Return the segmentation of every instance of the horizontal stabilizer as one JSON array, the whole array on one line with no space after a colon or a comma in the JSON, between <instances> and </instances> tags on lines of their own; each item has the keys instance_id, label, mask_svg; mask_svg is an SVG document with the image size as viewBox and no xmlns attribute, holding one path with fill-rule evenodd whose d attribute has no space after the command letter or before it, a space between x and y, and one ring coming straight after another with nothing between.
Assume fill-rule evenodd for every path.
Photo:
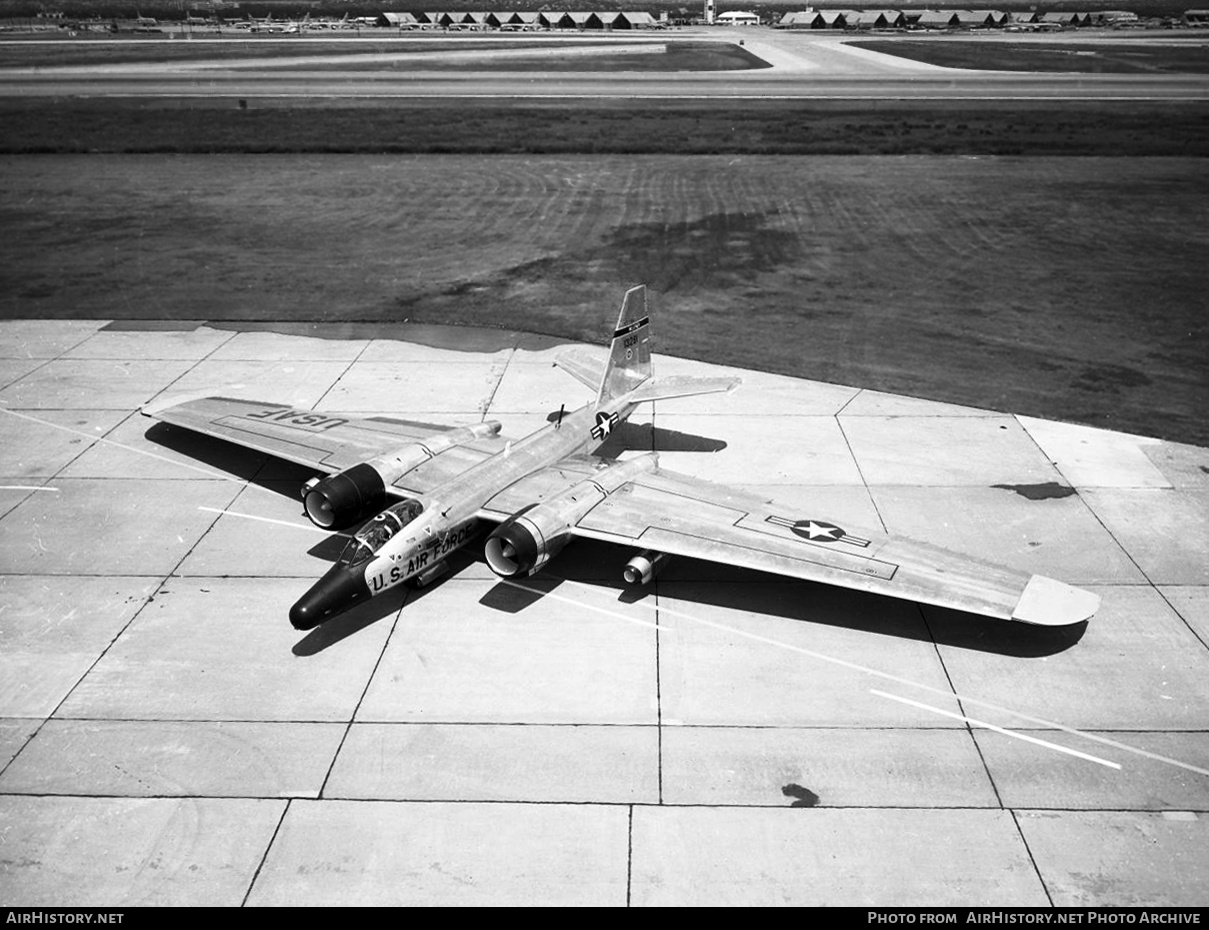
<instances>
[{"instance_id":1,"label":"horizontal stabilizer","mask_svg":"<svg viewBox=\"0 0 1209 930\"><path fill-rule=\"evenodd\" d=\"M1087 621L1094 615L1100 605L1100 597L1093 593L1076 588L1043 576L1033 575L1029 580L1012 614L1012 619L1031 624L1050 626L1063 626Z\"/></svg>"},{"instance_id":2,"label":"horizontal stabilizer","mask_svg":"<svg viewBox=\"0 0 1209 930\"><path fill-rule=\"evenodd\" d=\"M601 355L600 350L582 346L575 346L561 353L555 358L554 365L560 368L594 391L598 390L604 376L605 360Z\"/></svg>"},{"instance_id":3,"label":"horizontal stabilizer","mask_svg":"<svg viewBox=\"0 0 1209 930\"><path fill-rule=\"evenodd\" d=\"M741 383L741 379L733 377L708 377L673 376L645 382L640 385L631 396L632 401L639 402L661 400L712 393L729 392Z\"/></svg>"}]
</instances>

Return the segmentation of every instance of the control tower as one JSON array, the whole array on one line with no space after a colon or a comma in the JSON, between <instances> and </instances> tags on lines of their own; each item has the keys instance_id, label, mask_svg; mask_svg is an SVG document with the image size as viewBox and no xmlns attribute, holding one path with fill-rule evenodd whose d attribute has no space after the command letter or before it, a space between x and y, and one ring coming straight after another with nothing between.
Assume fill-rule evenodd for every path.
<instances>
[{"instance_id":1,"label":"control tower","mask_svg":"<svg viewBox=\"0 0 1209 930\"><path fill-rule=\"evenodd\" d=\"M715 0L705 0L705 21L706 25L715 25Z\"/></svg>"}]
</instances>

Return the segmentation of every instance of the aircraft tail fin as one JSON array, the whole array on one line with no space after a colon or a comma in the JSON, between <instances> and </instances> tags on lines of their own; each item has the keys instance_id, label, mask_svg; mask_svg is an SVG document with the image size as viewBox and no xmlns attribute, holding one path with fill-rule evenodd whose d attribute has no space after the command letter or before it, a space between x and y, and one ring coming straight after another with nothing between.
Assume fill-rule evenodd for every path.
<instances>
[{"instance_id":1,"label":"aircraft tail fin","mask_svg":"<svg viewBox=\"0 0 1209 930\"><path fill-rule=\"evenodd\" d=\"M573 349L559 356L554 363L587 385L599 384L598 403L602 404L627 394L633 402L644 402L720 392L728 392L740 383L740 379L733 377L674 376L660 379L652 379L651 351L645 286L638 286L626 292L602 376L599 361Z\"/></svg>"},{"instance_id":2,"label":"aircraft tail fin","mask_svg":"<svg viewBox=\"0 0 1209 930\"><path fill-rule=\"evenodd\" d=\"M651 354L645 285L639 285L626 292L613 336L610 353L600 385L598 399L601 403L631 392L651 377Z\"/></svg>"}]
</instances>

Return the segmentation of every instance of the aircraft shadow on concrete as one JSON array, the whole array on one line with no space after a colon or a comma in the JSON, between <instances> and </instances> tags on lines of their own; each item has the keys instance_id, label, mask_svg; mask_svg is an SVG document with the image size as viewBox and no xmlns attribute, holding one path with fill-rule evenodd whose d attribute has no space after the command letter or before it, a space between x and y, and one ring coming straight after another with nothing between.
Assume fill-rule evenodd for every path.
<instances>
[{"instance_id":1,"label":"aircraft shadow on concrete","mask_svg":"<svg viewBox=\"0 0 1209 930\"><path fill-rule=\"evenodd\" d=\"M606 458L614 458L624 451L692 452L713 453L727 448L727 443L723 440L657 427L647 424L624 421L616 426L608 438L593 454ZM557 422L562 411L553 411L546 418L547 422Z\"/></svg>"},{"instance_id":2,"label":"aircraft shadow on concrete","mask_svg":"<svg viewBox=\"0 0 1209 930\"><path fill-rule=\"evenodd\" d=\"M1043 627L1002 620L819 583L789 579L770 574L677 557L653 583L636 589L622 585L621 572L631 550L592 540L577 540L551 561L543 572L518 584L499 582L479 600L486 607L510 613L520 612L567 581L597 587L601 594L601 605L638 603L659 594L661 606L672 606L666 598L675 598L674 610L691 615L695 607L716 608L853 630L1021 658L1039 658L1056 654L1076 645L1086 631L1087 622L1063 627Z\"/></svg>"},{"instance_id":3,"label":"aircraft shadow on concrete","mask_svg":"<svg viewBox=\"0 0 1209 930\"><path fill-rule=\"evenodd\" d=\"M147 440L170 451L175 452L197 463L231 475L240 479L250 481L264 466L267 455L216 438L204 436L198 433L160 421L149 427L144 434Z\"/></svg>"},{"instance_id":4,"label":"aircraft shadow on concrete","mask_svg":"<svg viewBox=\"0 0 1209 930\"><path fill-rule=\"evenodd\" d=\"M372 598L308 631L292 648L293 654L300 657L313 656L385 618L394 616L428 596L437 595L444 581L454 578L475 560L463 551L454 553L448 560L450 570L425 587L416 587L405 583ZM344 537L336 536L335 540L341 544L345 542Z\"/></svg>"},{"instance_id":5,"label":"aircraft shadow on concrete","mask_svg":"<svg viewBox=\"0 0 1209 930\"><path fill-rule=\"evenodd\" d=\"M313 656L389 616L396 614L410 598L410 591L400 586L353 608L310 630L292 648L292 653L299 657Z\"/></svg>"},{"instance_id":6,"label":"aircraft shadow on concrete","mask_svg":"<svg viewBox=\"0 0 1209 930\"><path fill-rule=\"evenodd\" d=\"M307 551L307 554L319 560L330 563L336 562L343 552L349 541L349 537L341 533L333 533Z\"/></svg>"},{"instance_id":7,"label":"aircraft shadow on concrete","mask_svg":"<svg viewBox=\"0 0 1209 930\"><path fill-rule=\"evenodd\" d=\"M298 488L308 479L319 474L313 470L275 457L243 447L219 438L208 436L160 421L148 428L143 435L147 440L167 450L178 453L194 462L268 490L282 492L281 483L296 483Z\"/></svg>"},{"instance_id":8,"label":"aircraft shadow on concrete","mask_svg":"<svg viewBox=\"0 0 1209 930\"><path fill-rule=\"evenodd\" d=\"M499 612L514 614L520 613L535 604L558 586L562 579L552 577L544 584L538 585L527 583L538 579L527 579L524 585L515 585L502 582L495 585L484 594L480 601L482 605Z\"/></svg>"}]
</instances>

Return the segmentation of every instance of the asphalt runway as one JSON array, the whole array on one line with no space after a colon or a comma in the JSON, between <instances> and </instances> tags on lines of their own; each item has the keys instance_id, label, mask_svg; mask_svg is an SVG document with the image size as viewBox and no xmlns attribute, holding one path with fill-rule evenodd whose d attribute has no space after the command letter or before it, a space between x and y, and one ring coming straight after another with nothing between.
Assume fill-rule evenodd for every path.
<instances>
[{"instance_id":1,"label":"asphalt runway","mask_svg":"<svg viewBox=\"0 0 1209 930\"><path fill-rule=\"evenodd\" d=\"M658 374L740 374L744 384L728 396L665 401L615 436L619 452L657 448L666 467L770 495L794 514L876 526L1095 590L1104 605L1085 628L1040 629L680 559L636 597L619 584L628 549L577 541L532 579L501 583L472 544L432 588L377 600L306 635L292 630L285 614L342 543L304 521L296 491L307 476L292 466L152 423L136 409L161 394L208 391L352 413L388 412L450 425L497 417L508 435L524 436L584 390L549 362L560 347L525 337L493 347L374 338L311 337L187 324L108 326L102 321L0 321L0 657L0 886L8 906L561 904L634 905L1204 906L1209 846L1209 450L828 384L657 357Z\"/></svg>"}]
</instances>

